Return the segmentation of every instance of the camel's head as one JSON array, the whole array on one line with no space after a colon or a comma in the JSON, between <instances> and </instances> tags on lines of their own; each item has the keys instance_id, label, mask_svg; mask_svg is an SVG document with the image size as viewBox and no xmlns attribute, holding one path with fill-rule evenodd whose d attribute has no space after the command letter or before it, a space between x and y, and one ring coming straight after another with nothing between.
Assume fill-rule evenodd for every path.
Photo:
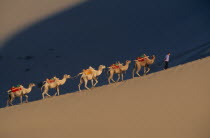
<instances>
[{"instance_id":1,"label":"camel's head","mask_svg":"<svg viewBox=\"0 0 210 138\"><path fill-rule=\"evenodd\" d=\"M131 60L126 60L126 63L130 64L131 62Z\"/></svg>"},{"instance_id":2,"label":"camel's head","mask_svg":"<svg viewBox=\"0 0 210 138\"><path fill-rule=\"evenodd\" d=\"M71 78L71 76L66 74L65 73L64 78L69 79L67 78Z\"/></svg>"},{"instance_id":3,"label":"camel's head","mask_svg":"<svg viewBox=\"0 0 210 138\"><path fill-rule=\"evenodd\" d=\"M100 65L99 68L104 69L107 67L103 65Z\"/></svg>"},{"instance_id":4,"label":"camel's head","mask_svg":"<svg viewBox=\"0 0 210 138\"><path fill-rule=\"evenodd\" d=\"M153 58L151 59L155 59L155 55L150 56Z\"/></svg>"},{"instance_id":5,"label":"camel's head","mask_svg":"<svg viewBox=\"0 0 210 138\"><path fill-rule=\"evenodd\" d=\"M37 86L33 83L30 83L29 86L32 87Z\"/></svg>"}]
</instances>

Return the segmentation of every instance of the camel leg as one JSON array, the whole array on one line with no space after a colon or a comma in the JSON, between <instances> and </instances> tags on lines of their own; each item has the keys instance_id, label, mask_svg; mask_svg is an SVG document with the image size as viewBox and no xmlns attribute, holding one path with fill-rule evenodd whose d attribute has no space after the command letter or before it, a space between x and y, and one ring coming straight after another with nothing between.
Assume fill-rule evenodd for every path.
<instances>
[{"instance_id":1,"label":"camel leg","mask_svg":"<svg viewBox=\"0 0 210 138\"><path fill-rule=\"evenodd\" d=\"M58 91L56 92L58 95L59 96L60 95L59 91L60 93L59 88L58 86L56 89Z\"/></svg>"},{"instance_id":2,"label":"camel leg","mask_svg":"<svg viewBox=\"0 0 210 138\"><path fill-rule=\"evenodd\" d=\"M112 79L114 78L111 78L112 82L114 82L114 83L116 82Z\"/></svg>"},{"instance_id":3,"label":"camel leg","mask_svg":"<svg viewBox=\"0 0 210 138\"><path fill-rule=\"evenodd\" d=\"M7 101L7 108L9 106L11 98L10 100L10 97Z\"/></svg>"},{"instance_id":4,"label":"camel leg","mask_svg":"<svg viewBox=\"0 0 210 138\"><path fill-rule=\"evenodd\" d=\"M22 96L20 96L20 102L22 105Z\"/></svg>"},{"instance_id":5,"label":"camel leg","mask_svg":"<svg viewBox=\"0 0 210 138\"><path fill-rule=\"evenodd\" d=\"M13 100L9 100L9 104L12 106L13 106L12 101Z\"/></svg>"},{"instance_id":6,"label":"camel leg","mask_svg":"<svg viewBox=\"0 0 210 138\"><path fill-rule=\"evenodd\" d=\"M6 106L8 107L9 105L9 100L8 98Z\"/></svg>"},{"instance_id":7,"label":"camel leg","mask_svg":"<svg viewBox=\"0 0 210 138\"><path fill-rule=\"evenodd\" d=\"M25 95L26 99L26 103L28 103L28 97L29 96Z\"/></svg>"},{"instance_id":8,"label":"camel leg","mask_svg":"<svg viewBox=\"0 0 210 138\"><path fill-rule=\"evenodd\" d=\"M134 79L135 75L134 72L136 71L137 76L138 75L137 70L137 66L135 62L135 64L132 72L132 76Z\"/></svg>"},{"instance_id":9,"label":"camel leg","mask_svg":"<svg viewBox=\"0 0 210 138\"><path fill-rule=\"evenodd\" d=\"M146 75L150 70L150 68L149 67L144 67L144 75ZM148 68L148 71L147 69Z\"/></svg>"},{"instance_id":10,"label":"camel leg","mask_svg":"<svg viewBox=\"0 0 210 138\"><path fill-rule=\"evenodd\" d=\"M91 79L91 82L93 88L94 86L93 79Z\"/></svg>"},{"instance_id":11,"label":"camel leg","mask_svg":"<svg viewBox=\"0 0 210 138\"><path fill-rule=\"evenodd\" d=\"M110 85L111 81L110 83L111 77L111 73L110 76L108 78L108 82Z\"/></svg>"},{"instance_id":12,"label":"camel leg","mask_svg":"<svg viewBox=\"0 0 210 138\"><path fill-rule=\"evenodd\" d=\"M108 80L109 85L110 83L110 75L109 75ZM110 72L108 70L107 74L108 76L108 72L110 74Z\"/></svg>"},{"instance_id":13,"label":"camel leg","mask_svg":"<svg viewBox=\"0 0 210 138\"><path fill-rule=\"evenodd\" d=\"M45 94L49 97L50 97L52 96L48 94L48 92Z\"/></svg>"},{"instance_id":14,"label":"camel leg","mask_svg":"<svg viewBox=\"0 0 210 138\"><path fill-rule=\"evenodd\" d=\"M11 99L11 96L9 95L8 96L7 105L8 107Z\"/></svg>"},{"instance_id":15,"label":"camel leg","mask_svg":"<svg viewBox=\"0 0 210 138\"><path fill-rule=\"evenodd\" d=\"M136 70L136 74L137 74L139 78L140 76L139 71L141 70Z\"/></svg>"},{"instance_id":16,"label":"camel leg","mask_svg":"<svg viewBox=\"0 0 210 138\"><path fill-rule=\"evenodd\" d=\"M48 91L49 89L45 87L44 92L42 94L43 100L45 97L45 93L49 98L50 96L48 93Z\"/></svg>"},{"instance_id":17,"label":"camel leg","mask_svg":"<svg viewBox=\"0 0 210 138\"><path fill-rule=\"evenodd\" d=\"M89 90L89 87L88 89L87 84L88 80L84 80L85 86L85 88Z\"/></svg>"},{"instance_id":18,"label":"camel leg","mask_svg":"<svg viewBox=\"0 0 210 138\"><path fill-rule=\"evenodd\" d=\"M124 77L122 72L121 74L121 78L123 82Z\"/></svg>"},{"instance_id":19,"label":"camel leg","mask_svg":"<svg viewBox=\"0 0 210 138\"><path fill-rule=\"evenodd\" d=\"M44 93L49 97L50 97L52 96L47 93L49 92Z\"/></svg>"},{"instance_id":20,"label":"camel leg","mask_svg":"<svg viewBox=\"0 0 210 138\"><path fill-rule=\"evenodd\" d=\"M11 106L13 106L12 101L14 100L14 96L13 98L12 96L9 102Z\"/></svg>"},{"instance_id":21,"label":"camel leg","mask_svg":"<svg viewBox=\"0 0 210 138\"><path fill-rule=\"evenodd\" d=\"M94 88L98 82L97 78L93 79L95 80Z\"/></svg>"},{"instance_id":22,"label":"camel leg","mask_svg":"<svg viewBox=\"0 0 210 138\"><path fill-rule=\"evenodd\" d=\"M150 70L150 69L149 67L145 74L147 74Z\"/></svg>"},{"instance_id":23,"label":"camel leg","mask_svg":"<svg viewBox=\"0 0 210 138\"><path fill-rule=\"evenodd\" d=\"M141 66L139 66L138 68L137 66L136 73L138 76L139 78L141 75L139 73L141 69Z\"/></svg>"},{"instance_id":24,"label":"camel leg","mask_svg":"<svg viewBox=\"0 0 210 138\"><path fill-rule=\"evenodd\" d=\"M84 79L80 78L80 82L78 86L79 90L80 92L81 90L81 88L80 87L83 82L83 80Z\"/></svg>"},{"instance_id":25,"label":"camel leg","mask_svg":"<svg viewBox=\"0 0 210 138\"><path fill-rule=\"evenodd\" d=\"M134 74L135 70L137 72L135 73L139 76L137 77L140 77L139 71L141 70L141 66L139 67L136 65L135 64L132 74L133 72L133 79L135 75Z\"/></svg>"},{"instance_id":26,"label":"camel leg","mask_svg":"<svg viewBox=\"0 0 210 138\"><path fill-rule=\"evenodd\" d=\"M113 79L113 74L111 72L110 75L108 79L109 85L111 83L110 81L111 79L114 83L115 81Z\"/></svg>"},{"instance_id":27,"label":"camel leg","mask_svg":"<svg viewBox=\"0 0 210 138\"><path fill-rule=\"evenodd\" d=\"M58 94L57 87L55 89L56 93L53 95L56 96Z\"/></svg>"},{"instance_id":28,"label":"camel leg","mask_svg":"<svg viewBox=\"0 0 210 138\"><path fill-rule=\"evenodd\" d=\"M134 78L135 67L132 72L132 78Z\"/></svg>"},{"instance_id":29,"label":"camel leg","mask_svg":"<svg viewBox=\"0 0 210 138\"><path fill-rule=\"evenodd\" d=\"M109 85L111 83L109 77L108 80Z\"/></svg>"},{"instance_id":30,"label":"camel leg","mask_svg":"<svg viewBox=\"0 0 210 138\"><path fill-rule=\"evenodd\" d=\"M49 98L50 96L48 93L49 89L48 86L45 85L44 88L44 90L42 94L43 100L45 97L45 93Z\"/></svg>"},{"instance_id":31,"label":"camel leg","mask_svg":"<svg viewBox=\"0 0 210 138\"><path fill-rule=\"evenodd\" d=\"M43 91L42 96L44 100L45 96L44 98L45 93Z\"/></svg>"},{"instance_id":32,"label":"camel leg","mask_svg":"<svg viewBox=\"0 0 210 138\"><path fill-rule=\"evenodd\" d=\"M118 74L118 78L116 82L118 82L120 79L120 74Z\"/></svg>"}]
</instances>

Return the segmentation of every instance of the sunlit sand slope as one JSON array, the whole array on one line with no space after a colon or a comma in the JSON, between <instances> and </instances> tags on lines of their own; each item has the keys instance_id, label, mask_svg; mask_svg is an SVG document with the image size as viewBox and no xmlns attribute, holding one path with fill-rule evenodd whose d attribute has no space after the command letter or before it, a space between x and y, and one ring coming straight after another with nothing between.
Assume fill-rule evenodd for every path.
<instances>
[{"instance_id":1,"label":"sunlit sand slope","mask_svg":"<svg viewBox=\"0 0 210 138\"><path fill-rule=\"evenodd\" d=\"M209 135L210 124L209 120L210 108L210 72L210 57L199 60L146 76L140 78L136 78L113 84L100 87L87 91L83 91L51 98L30 103L2 109L0 111L0 137L5 138L47 138L45 137L54 138L60 137L65 138L142 138L207 138Z\"/></svg>"}]
</instances>

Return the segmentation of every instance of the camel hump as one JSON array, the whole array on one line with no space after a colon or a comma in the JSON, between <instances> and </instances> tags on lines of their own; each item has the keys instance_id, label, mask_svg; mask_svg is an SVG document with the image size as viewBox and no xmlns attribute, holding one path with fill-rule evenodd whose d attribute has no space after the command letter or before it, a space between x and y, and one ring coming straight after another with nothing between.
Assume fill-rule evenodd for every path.
<instances>
[{"instance_id":1,"label":"camel hump","mask_svg":"<svg viewBox=\"0 0 210 138\"><path fill-rule=\"evenodd\" d=\"M89 69L95 69L93 67L89 66Z\"/></svg>"},{"instance_id":2,"label":"camel hump","mask_svg":"<svg viewBox=\"0 0 210 138\"><path fill-rule=\"evenodd\" d=\"M48 83L52 83L56 81L54 80L57 78L54 77L50 79L46 79L47 84Z\"/></svg>"},{"instance_id":3,"label":"camel hump","mask_svg":"<svg viewBox=\"0 0 210 138\"><path fill-rule=\"evenodd\" d=\"M90 69L83 70L83 72L85 75L89 75L92 74L93 70L89 68Z\"/></svg>"},{"instance_id":4,"label":"camel hump","mask_svg":"<svg viewBox=\"0 0 210 138\"><path fill-rule=\"evenodd\" d=\"M16 92L22 90L22 86L21 88L22 85L16 85L18 86L14 86L10 89L11 91L12 92Z\"/></svg>"},{"instance_id":5,"label":"camel hump","mask_svg":"<svg viewBox=\"0 0 210 138\"><path fill-rule=\"evenodd\" d=\"M108 68L117 69L120 67L120 64L113 64Z\"/></svg>"},{"instance_id":6,"label":"camel hump","mask_svg":"<svg viewBox=\"0 0 210 138\"><path fill-rule=\"evenodd\" d=\"M139 57L136 59L138 62L142 62L145 61L145 58L143 57Z\"/></svg>"}]
</instances>

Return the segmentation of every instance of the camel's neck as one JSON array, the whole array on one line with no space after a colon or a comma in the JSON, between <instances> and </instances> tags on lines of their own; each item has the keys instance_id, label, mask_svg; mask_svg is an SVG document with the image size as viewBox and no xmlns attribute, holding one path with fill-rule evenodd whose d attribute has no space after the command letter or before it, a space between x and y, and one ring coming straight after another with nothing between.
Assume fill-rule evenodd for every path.
<instances>
[{"instance_id":1,"label":"camel's neck","mask_svg":"<svg viewBox=\"0 0 210 138\"><path fill-rule=\"evenodd\" d=\"M26 89L25 87L25 93L30 93L31 91L33 86L30 86Z\"/></svg>"},{"instance_id":2,"label":"camel's neck","mask_svg":"<svg viewBox=\"0 0 210 138\"><path fill-rule=\"evenodd\" d=\"M126 66L122 66L123 70L127 70L129 66L130 63L127 62L125 65Z\"/></svg>"},{"instance_id":3,"label":"camel's neck","mask_svg":"<svg viewBox=\"0 0 210 138\"><path fill-rule=\"evenodd\" d=\"M59 80L60 85L66 84L65 83L67 79L65 77L61 80Z\"/></svg>"},{"instance_id":4,"label":"camel's neck","mask_svg":"<svg viewBox=\"0 0 210 138\"><path fill-rule=\"evenodd\" d=\"M100 66L96 72L97 77L98 76L101 75L102 71L103 73L103 68L100 68Z\"/></svg>"},{"instance_id":5,"label":"camel's neck","mask_svg":"<svg viewBox=\"0 0 210 138\"><path fill-rule=\"evenodd\" d=\"M152 59L149 59L147 60L147 64L153 64L155 59L154 56Z\"/></svg>"}]
</instances>

